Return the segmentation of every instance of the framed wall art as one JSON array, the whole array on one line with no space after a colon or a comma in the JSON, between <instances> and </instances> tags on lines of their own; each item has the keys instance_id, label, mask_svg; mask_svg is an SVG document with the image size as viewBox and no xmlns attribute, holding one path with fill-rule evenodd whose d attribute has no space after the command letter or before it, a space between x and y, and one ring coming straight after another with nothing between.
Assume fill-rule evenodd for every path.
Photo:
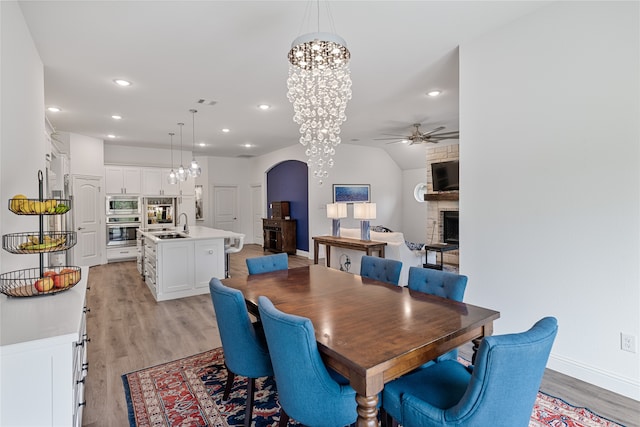
<instances>
[{"instance_id":1,"label":"framed wall art","mask_svg":"<svg viewBox=\"0 0 640 427\"><path fill-rule=\"evenodd\" d=\"M333 203L356 203L369 202L371 201L370 188L370 184L333 184Z\"/></svg>"}]
</instances>

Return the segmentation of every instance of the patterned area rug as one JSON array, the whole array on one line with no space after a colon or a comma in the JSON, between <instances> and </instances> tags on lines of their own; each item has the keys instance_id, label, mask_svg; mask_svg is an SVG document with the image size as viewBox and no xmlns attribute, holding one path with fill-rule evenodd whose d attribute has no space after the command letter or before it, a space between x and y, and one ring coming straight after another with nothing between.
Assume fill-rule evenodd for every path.
<instances>
[{"instance_id":1,"label":"patterned area rug","mask_svg":"<svg viewBox=\"0 0 640 427\"><path fill-rule=\"evenodd\" d=\"M219 348L182 359L122 375L127 403L131 427L189 427L214 426L225 427L243 425L246 394L246 377L236 377L229 400L222 401L227 372L225 368L223 350ZM539 392L530 422L529 427L624 427L618 424L598 416L587 409L572 406L560 399ZM279 408L275 384L272 378L261 378L256 381L256 392L253 419L255 427L277 426L279 419ZM290 426L296 426L295 422L290 421Z\"/></svg>"}]
</instances>

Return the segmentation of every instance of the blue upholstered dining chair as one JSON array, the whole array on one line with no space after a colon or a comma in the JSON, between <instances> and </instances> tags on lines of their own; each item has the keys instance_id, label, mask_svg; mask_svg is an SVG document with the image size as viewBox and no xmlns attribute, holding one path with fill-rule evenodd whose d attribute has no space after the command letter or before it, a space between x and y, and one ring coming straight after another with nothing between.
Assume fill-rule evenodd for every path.
<instances>
[{"instance_id":1,"label":"blue upholstered dining chair","mask_svg":"<svg viewBox=\"0 0 640 427\"><path fill-rule=\"evenodd\" d=\"M408 279L408 288L412 290L434 295L460 302L463 301L466 285L468 280L467 276L449 272L433 269L417 267L410 267ZM458 354L457 348L447 353L438 357L435 361L452 360L457 360Z\"/></svg>"},{"instance_id":2,"label":"blue upholstered dining chair","mask_svg":"<svg viewBox=\"0 0 640 427\"><path fill-rule=\"evenodd\" d=\"M410 267L408 279L408 288L413 290L438 296L457 301L462 301L464 296L465 291L468 278L464 275L460 275L455 273L428 268L414 267Z\"/></svg>"},{"instance_id":3,"label":"blue upholstered dining chair","mask_svg":"<svg viewBox=\"0 0 640 427\"><path fill-rule=\"evenodd\" d=\"M307 426L343 426L353 424L357 418L355 390L346 383L346 379L325 367L318 350L313 325L309 319L279 311L267 297L259 296L258 306L272 360L279 400L281 406L280 427L286 426L290 417Z\"/></svg>"},{"instance_id":4,"label":"blue upholstered dining chair","mask_svg":"<svg viewBox=\"0 0 640 427\"><path fill-rule=\"evenodd\" d=\"M521 333L485 337L479 347L475 366L468 368L453 360L444 361L402 377L385 385L383 396L383 406L387 413L405 427L419 426L423 427L460 426L525 427L529 425L531 413L557 331L557 320L553 317L547 317L540 320L528 331Z\"/></svg>"},{"instance_id":5,"label":"blue upholstered dining chair","mask_svg":"<svg viewBox=\"0 0 640 427\"><path fill-rule=\"evenodd\" d=\"M396 285L398 285L399 280L402 267L402 261L364 255L361 259L361 263L360 276Z\"/></svg>"},{"instance_id":6,"label":"blue upholstered dining chair","mask_svg":"<svg viewBox=\"0 0 640 427\"><path fill-rule=\"evenodd\" d=\"M278 254L268 255L260 257L250 258L245 259L249 275L288 269L288 255L285 253L280 253Z\"/></svg>"},{"instance_id":7,"label":"blue upholstered dining chair","mask_svg":"<svg viewBox=\"0 0 640 427\"><path fill-rule=\"evenodd\" d=\"M255 379L273 375L273 370L266 342L261 326L251 323L247 310L244 298L241 291L224 286L218 278L212 278L209 284L210 292L215 312L223 348L225 361L228 373L223 400L228 399L236 374L248 377L246 409L244 426L251 426L255 386Z\"/></svg>"}]
</instances>

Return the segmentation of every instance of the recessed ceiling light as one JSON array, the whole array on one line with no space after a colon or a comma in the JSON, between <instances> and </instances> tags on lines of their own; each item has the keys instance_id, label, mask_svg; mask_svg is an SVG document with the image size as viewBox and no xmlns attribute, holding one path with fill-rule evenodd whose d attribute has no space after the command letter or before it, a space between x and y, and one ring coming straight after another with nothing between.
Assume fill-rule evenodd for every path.
<instances>
[{"instance_id":1,"label":"recessed ceiling light","mask_svg":"<svg viewBox=\"0 0 640 427\"><path fill-rule=\"evenodd\" d=\"M116 120L118 120L122 119L122 116L118 115L112 115L111 117Z\"/></svg>"},{"instance_id":2,"label":"recessed ceiling light","mask_svg":"<svg viewBox=\"0 0 640 427\"><path fill-rule=\"evenodd\" d=\"M114 79L114 83L115 83L120 86L125 87L130 86L132 83L126 80L122 79Z\"/></svg>"},{"instance_id":3,"label":"recessed ceiling light","mask_svg":"<svg viewBox=\"0 0 640 427\"><path fill-rule=\"evenodd\" d=\"M113 134L108 134L107 136L108 138L112 138L112 139L117 137Z\"/></svg>"},{"instance_id":4,"label":"recessed ceiling light","mask_svg":"<svg viewBox=\"0 0 640 427\"><path fill-rule=\"evenodd\" d=\"M434 90L427 93L428 96L435 97L441 94L441 91L439 90Z\"/></svg>"},{"instance_id":5,"label":"recessed ceiling light","mask_svg":"<svg viewBox=\"0 0 640 427\"><path fill-rule=\"evenodd\" d=\"M223 128L222 131L224 133L229 133L230 131L231 130L227 128Z\"/></svg>"},{"instance_id":6,"label":"recessed ceiling light","mask_svg":"<svg viewBox=\"0 0 640 427\"><path fill-rule=\"evenodd\" d=\"M244 144L243 143L243 147L247 148L251 148L252 146L252 144L248 143Z\"/></svg>"},{"instance_id":7,"label":"recessed ceiling light","mask_svg":"<svg viewBox=\"0 0 640 427\"><path fill-rule=\"evenodd\" d=\"M200 147L206 147L206 143L202 142L198 144Z\"/></svg>"},{"instance_id":8,"label":"recessed ceiling light","mask_svg":"<svg viewBox=\"0 0 640 427\"><path fill-rule=\"evenodd\" d=\"M47 110L51 112L59 112L62 110L59 107L51 106L52 107L48 107Z\"/></svg>"},{"instance_id":9,"label":"recessed ceiling light","mask_svg":"<svg viewBox=\"0 0 640 427\"><path fill-rule=\"evenodd\" d=\"M270 105L266 104L259 104L258 107L259 109L264 110L268 110L270 107Z\"/></svg>"}]
</instances>

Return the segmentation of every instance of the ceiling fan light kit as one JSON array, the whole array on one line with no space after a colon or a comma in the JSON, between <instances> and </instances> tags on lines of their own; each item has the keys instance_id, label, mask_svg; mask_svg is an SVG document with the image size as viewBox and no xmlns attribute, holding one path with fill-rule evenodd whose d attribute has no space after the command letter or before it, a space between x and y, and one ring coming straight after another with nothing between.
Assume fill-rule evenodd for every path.
<instances>
[{"instance_id":1,"label":"ceiling fan light kit","mask_svg":"<svg viewBox=\"0 0 640 427\"><path fill-rule=\"evenodd\" d=\"M345 41L335 33L319 32L319 1L318 3L318 32L305 34L295 39L288 54L289 64L289 76L287 80L288 91L287 96L294 109L293 121L300 125L299 130L301 135L299 141L304 146L309 168L313 169L313 175L320 186L328 175L327 169L333 166L336 147L341 143L340 126L346 119L345 109L352 96L350 72L348 65L350 54Z\"/></svg>"}]
</instances>

